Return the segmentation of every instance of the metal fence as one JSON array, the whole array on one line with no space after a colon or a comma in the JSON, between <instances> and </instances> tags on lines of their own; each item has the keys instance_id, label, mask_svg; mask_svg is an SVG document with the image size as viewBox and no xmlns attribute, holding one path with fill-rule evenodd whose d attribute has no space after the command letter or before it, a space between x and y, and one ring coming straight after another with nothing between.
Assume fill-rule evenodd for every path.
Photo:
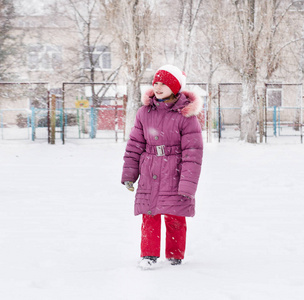
<instances>
[{"instance_id":1,"label":"metal fence","mask_svg":"<svg viewBox=\"0 0 304 300\"><path fill-rule=\"evenodd\" d=\"M124 108L118 105L116 106L106 106L98 108L76 108L56 109L56 139L62 140L62 130L64 124L64 133L66 139L105 139L124 140ZM33 108L31 109L4 109L0 110L0 140L48 140L49 135L48 126L48 109L41 109ZM303 143L303 128L304 110L300 107L269 107L265 108L266 116L264 123L265 136L266 142L272 141L273 138L286 137L294 137ZM241 107L222 107L213 109L213 131L216 137L221 136L221 139L238 139L240 136L240 129ZM201 121L203 133L206 131L204 120L206 113L206 108L202 109ZM234 121L231 120L232 116Z\"/></svg>"},{"instance_id":2,"label":"metal fence","mask_svg":"<svg viewBox=\"0 0 304 300\"><path fill-rule=\"evenodd\" d=\"M220 141L221 138L222 139L237 139L240 137L241 119L241 107L217 107L213 109L213 114L215 117L213 121L213 126L214 132Z\"/></svg>"},{"instance_id":3,"label":"metal fence","mask_svg":"<svg viewBox=\"0 0 304 300\"><path fill-rule=\"evenodd\" d=\"M97 108L92 107L84 108L66 108L62 105L56 106L56 139L105 139L124 140L124 130L125 114L124 105L118 105L116 100L106 105L102 105ZM265 142L273 141L277 138L287 137L292 141L292 137L303 142L303 128L304 112L302 100L302 90L299 85L293 85L271 85L270 88L271 93L267 96L267 105L260 108L263 113L262 121L257 124L257 134L259 134L258 126L262 123L264 130ZM214 137L219 139L239 139L241 126L241 113L242 93L241 86L238 82L234 84L221 84L219 87L219 98L218 105L210 109L207 105L207 94L202 95L204 98L204 106L199 117L200 122L202 126L203 135L206 135L207 112L212 109L211 120ZM31 109L21 109L17 108L5 109L0 109L0 140L48 140L50 136L49 127L49 116L50 108L36 108L32 107ZM190 88L199 88L208 90L206 85L200 83ZM291 103L296 102L300 106L282 106L282 103ZM40 98L44 99L48 99L49 95L44 98L45 90L43 88ZM270 107L268 104L279 103L280 105ZM7 90L0 95L7 95ZM34 100L30 103L35 103L36 99L32 96ZM34 88L33 93L38 90Z\"/></svg>"},{"instance_id":4,"label":"metal fence","mask_svg":"<svg viewBox=\"0 0 304 300\"><path fill-rule=\"evenodd\" d=\"M267 107L266 110L265 131L265 135L266 139L272 138L285 137L295 137L299 139L303 142L303 128L304 110L300 107L279 107L273 106L275 107Z\"/></svg>"},{"instance_id":5,"label":"metal fence","mask_svg":"<svg viewBox=\"0 0 304 300\"><path fill-rule=\"evenodd\" d=\"M264 130L265 142L273 141L273 138L286 137L293 138L303 143L303 130L304 110L300 107L275 107L264 107L266 117L263 124ZM239 139L241 127L241 107L220 107L222 108L215 107L212 114L215 116L213 123L214 132L218 139ZM259 132L258 127L259 123L257 123L257 136L259 136ZM232 117L234 121L230 121Z\"/></svg>"},{"instance_id":6,"label":"metal fence","mask_svg":"<svg viewBox=\"0 0 304 300\"><path fill-rule=\"evenodd\" d=\"M288 137L290 141L299 141L303 144L303 125L304 115L302 91L302 84L265 84L265 93L264 98L258 99L259 103L258 107L257 136L264 134L264 142L274 141L273 138ZM241 83L222 83L218 85L218 103L213 109L213 131L218 140L225 139L239 139L241 130L242 87ZM260 141L263 140L261 135Z\"/></svg>"},{"instance_id":7,"label":"metal fence","mask_svg":"<svg viewBox=\"0 0 304 300\"><path fill-rule=\"evenodd\" d=\"M65 109L65 139L86 139L90 138L103 139L115 139L116 141L124 138L124 112L123 107L118 105L114 106L113 105L109 106L105 105L99 108L93 108L81 109L71 108Z\"/></svg>"},{"instance_id":8,"label":"metal fence","mask_svg":"<svg viewBox=\"0 0 304 300\"><path fill-rule=\"evenodd\" d=\"M96 108L80 108L56 109L56 139L62 139L63 129L64 128L65 139L87 139L91 138L102 139L115 139L116 141L124 138L124 112L122 106L110 106ZM49 133L48 109L41 109L33 108L31 109L6 109L0 110L0 139L5 140L22 140L31 139L32 141L44 139L48 141Z\"/></svg>"}]
</instances>

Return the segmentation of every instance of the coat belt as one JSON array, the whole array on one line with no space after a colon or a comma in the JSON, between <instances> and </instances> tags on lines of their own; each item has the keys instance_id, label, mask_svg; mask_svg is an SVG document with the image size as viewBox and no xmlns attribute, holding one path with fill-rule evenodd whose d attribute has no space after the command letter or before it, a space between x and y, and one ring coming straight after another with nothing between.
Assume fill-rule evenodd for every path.
<instances>
[{"instance_id":1,"label":"coat belt","mask_svg":"<svg viewBox=\"0 0 304 300\"><path fill-rule=\"evenodd\" d=\"M175 146L157 145L152 145L146 144L146 152L150 154L153 154L157 156L165 156L172 155L181 154L181 147L179 146Z\"/></svg>"}]
</instances>

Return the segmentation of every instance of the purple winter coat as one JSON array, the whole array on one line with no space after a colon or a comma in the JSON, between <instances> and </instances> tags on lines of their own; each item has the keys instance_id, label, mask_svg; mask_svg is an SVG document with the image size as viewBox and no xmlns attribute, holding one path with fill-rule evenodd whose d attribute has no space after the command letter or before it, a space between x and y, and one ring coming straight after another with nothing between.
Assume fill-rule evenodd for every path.
<instances>
[{"instance_id":1,"label":"purple winter coat","mask_svg":"<svg viewBox=\"0 0 304 300\"><path fill-rule=\"evenodd\" d=\"M154 215L159 214L168 214L180 216L195 216L195 194L200 174L203 154L203 145L201 127L196 116L202 109L202 100L192 92L184 91L178 95L176 103L157 102L152 89L146 92L142 98L143 106L138 110L134 126L131 131L130 138L127 144L125 153L122 178L121 182L129 181L134 182L140 177L136 194L135 205L135 215L142 214Z\"/></svg>"}]
</instances>

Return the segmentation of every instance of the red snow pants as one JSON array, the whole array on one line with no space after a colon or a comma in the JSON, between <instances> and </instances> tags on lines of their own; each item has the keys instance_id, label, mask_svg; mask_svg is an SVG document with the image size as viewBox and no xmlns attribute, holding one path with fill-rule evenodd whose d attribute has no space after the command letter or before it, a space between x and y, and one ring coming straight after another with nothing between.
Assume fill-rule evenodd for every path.
<instances>
[{"instance_id":1,"label":"red snow pants","mask_svg":"<svg viewBox=\"0 0 304 300\"><path fill-rule=\"evenodd\" d=\"M166 245L165 254L167 259L173 258L178 259L183 259L184 257L186 242L186 232L187 228L186 223L186 218L184 217L169 215L164 215L164 217L166 228ZM153 216L143 214L143 218L141 232L141 257L148 256L153 256L160 257L161 231L161 215L157 215Z\"/></svg>"}]
</instances>

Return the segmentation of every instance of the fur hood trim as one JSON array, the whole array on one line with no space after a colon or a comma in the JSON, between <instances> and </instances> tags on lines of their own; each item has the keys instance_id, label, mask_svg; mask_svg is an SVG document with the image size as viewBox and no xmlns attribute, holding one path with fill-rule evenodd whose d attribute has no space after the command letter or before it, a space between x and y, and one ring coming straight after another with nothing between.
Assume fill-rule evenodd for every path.
<instances>
[{"instance_id":1,"label":"fur hood trim","mask_svg":"<svg viewBox=\"0 0 304 300\"><path fill-rule=\"evenodd\" d=\"M187 91L185 90L180 93L180 94L177 99L176 105L177 105L181 108L177 109L180 111L182 115L186 117L190 117L196 115L198 115L202 110L203 105L203 101L201 97L200 97L195 93L191 91ZM146 106L153 105L154 93L152 88L148 89L142 96L142 100L141 98L142 104Z\"/></svg>"}]
</instances>

